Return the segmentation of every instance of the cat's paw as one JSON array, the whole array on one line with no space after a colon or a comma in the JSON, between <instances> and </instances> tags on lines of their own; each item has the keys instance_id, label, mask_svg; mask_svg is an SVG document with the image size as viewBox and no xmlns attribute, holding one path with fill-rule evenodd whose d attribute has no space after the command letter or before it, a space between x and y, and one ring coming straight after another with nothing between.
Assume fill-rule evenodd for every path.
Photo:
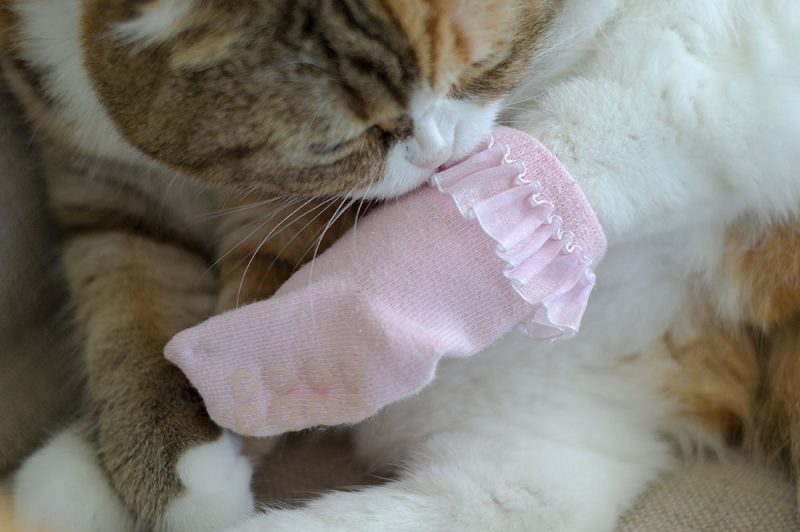
<instances>
[{"instance_id":1,"label":"cat's paw","mask_svg":"<svg viewBox=\"0 0 800 532\"><path fill-rule=\"evenodd\" d=\"M195 447L186 452L179 460L177 471L184 488L182 495L170 504L161 521L161 528L166 532L215 532L245 521L254 513L254 500L251 490L252 467L249 460L241 453L241 440L225 431L217 441Z\"/></svg>"},{"instance_id":2,"label":"cat's paw","mask_svg":"<svg viewBox=\"0 0 800 532\"><path fill-rule=\"evenodd\" d=\"M13 481L13 502L19 527L23 530L30 531L58 530L64 532L129 532L134 530L133 521L117 497L96 460L93 449L71 428L58 435L24 462Z\"/></svg>"}]
</instances>

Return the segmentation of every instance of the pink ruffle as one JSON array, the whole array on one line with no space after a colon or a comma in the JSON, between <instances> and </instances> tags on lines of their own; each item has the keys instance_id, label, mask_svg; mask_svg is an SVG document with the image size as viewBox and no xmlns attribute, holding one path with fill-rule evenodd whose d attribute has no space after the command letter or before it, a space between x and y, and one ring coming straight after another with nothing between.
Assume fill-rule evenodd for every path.
<instances>
[{"instance_id":1,"label":"pink ruffle","mask_svg":"<svg viewBox=\"0 0 800 532\"><path fill-rule=\"evenodd\" d=\"M530 313L520 325L524 332L534 338L555 340L574 336L578 330L596 279L593 270L593 261L571 230L570 220L561 216L565 213L549 198L560 196L556 193L549 195L546 186L534 175L542 168L528 168L525 162L512 160L509 145L492 140L485 149L433 177L432 182L442 192L451 196L462 215L468 220L474 220L496 243L495 254L507 264L504 274L517 294L530 305ZM550 159L544 170L562 174L557 179L573 181L567 172L544 147L539 147ZM592 211L581 192L576 192L577 196L568 200L585 203L585 210Z\"/></svg>"}]
</instances>

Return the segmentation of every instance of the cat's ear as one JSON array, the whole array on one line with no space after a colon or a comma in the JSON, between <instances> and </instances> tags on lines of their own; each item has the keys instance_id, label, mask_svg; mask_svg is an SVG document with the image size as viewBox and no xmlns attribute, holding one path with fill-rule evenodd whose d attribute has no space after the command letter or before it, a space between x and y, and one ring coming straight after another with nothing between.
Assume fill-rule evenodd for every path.
<instances>
[{"instance_id":1,"label":"cat's ear","mask_svg":"<svg viewBox=\"0 0 800 532\"><path fill-rule=\"evenodd\" d=\"M197 9L198 0L127 0L135 14L132 18L116 25L113 30L113 35L129 44L142 45L150 45L162 43L185 31L191 24L192 14Z\"/></svg>"}]
</instances>

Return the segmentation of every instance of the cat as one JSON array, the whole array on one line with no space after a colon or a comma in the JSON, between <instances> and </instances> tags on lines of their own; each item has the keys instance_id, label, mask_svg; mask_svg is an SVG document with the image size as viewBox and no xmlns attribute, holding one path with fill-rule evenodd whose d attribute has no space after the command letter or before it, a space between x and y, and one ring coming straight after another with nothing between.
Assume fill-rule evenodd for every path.
<instances>
[{"instance_id":1,"label":"cat","mask_svg":"<svg viewBox=\"0 0 800 532\"><path fill-rule=\"evenodd\" d=\"M29 110L45 155L54 214L66 228L64 262L86 348L87 415L23 463L15 482L15 504L38 522L78 530L387 531L613 530L620 516L648 486L689 451L741 446L769 461L800 465L796 382L800 374L797 327L800 190L800 81L796 51L800 45L800 6L787 0L347 0L341 1L7 0L4 70ZM608 234L609 248L579 337L550 346L512 335L473 359L445 362L432 386L354 428L356 454L375 469L396 465L395 481L361 490L329 493L299 509L270 510L254 516L249 466L236 439L212 426L186 380L162 359L161 347L172 334L212 313L269 295L314 248L322 248L355 220L353 213L315 241L328 220L364 200L393 198L422 184L440 164L459 158L484 138L496 120L531 133L555 153L580 183Z\"/></svg>"}]
</instances>

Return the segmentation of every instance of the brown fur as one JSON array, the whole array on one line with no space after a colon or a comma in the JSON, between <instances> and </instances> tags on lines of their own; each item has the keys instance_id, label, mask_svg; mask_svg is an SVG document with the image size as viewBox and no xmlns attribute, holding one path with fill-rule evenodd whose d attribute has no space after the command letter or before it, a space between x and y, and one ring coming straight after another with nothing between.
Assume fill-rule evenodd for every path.
<instances>
[{"instance_id":1,"label":"brown fur","mask_svg":"<svg viewBox=\"0 0 800 532\"><path fill-rule=\"evenodd\" d=\"M206 265L191 254L169 245L159 243L130 231L111 230L94 232L70 239L65 250L65 261L79 321L86 334L86 362L92 426L92 440L97 446L100 463L108 471L124 502L139 512L146 522L151 522L182 489L176 475L163 475L162 470L172 471L185 448L214 439L220 432L207 419L202 405L181 373L164 359L162 349L171 336L209 314L213 301L214 281L205 275ZM143 479L163 478L160 490L154 492Z\"/></svg>"},{"instance_id":2,"label":"brown fur","mask_svg":"<svg viewBox=\"0 0 800 532\"><path fill-rule=\"evenodd\" d=\"M18 20L16 15L11 6L11 0L0 0L0 47L7 50L12 48L19 37L17 33L17 26Z\"/></svg>"}]
</instances>

